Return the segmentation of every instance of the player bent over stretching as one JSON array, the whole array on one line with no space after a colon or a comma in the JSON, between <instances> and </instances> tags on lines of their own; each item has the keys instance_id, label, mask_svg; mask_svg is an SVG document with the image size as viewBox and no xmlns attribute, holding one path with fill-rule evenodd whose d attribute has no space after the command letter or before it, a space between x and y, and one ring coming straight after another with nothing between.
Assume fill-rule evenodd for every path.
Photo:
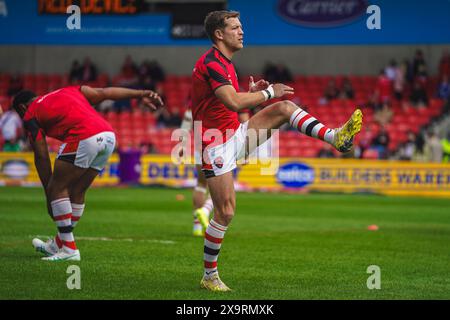
<instances>
[{"instance_id":1,"label":"player bent over stretching","mask_svg":"<svg viewBox=\"0 0 450 320\"><path fill-rule=\"evenodd\" d=\"M122 88L102 88L96 89L86 86L75 86L60 89L39 97L33 92L24 90L18 93L13 100L13 107L23 120L34 154L34 162L46 194L48 210L57 227L58 232L54 239L44 242L39 239L33 239L32 243L36 250L45 254L44 260L52 261L65 260L80 260L80 253L76 245L72 231L81 217L85 207L85 193L98 174L105 166L114 149L116 141L115 134L111 125L100 116L91 105L95 105L107 99L117 100L131 98L142 98L145 105L155 109L163 104L160 98L154 91L144 90L134 90ZM45 136L51 137L63 142L52 169Z\"/></svg>"},{"instance_id":2,"label":"player bent over stretching","mask_svg":"<svg viewBox=\"0 0 450 320\"><path fill-rule=\"evenodd\" d=\"M213 291L226 291L230 290L219 278L217 263L222 241L235 212L235 194L232 171L236 166L236 161L255 150L263 141L246 146L246 139L251 137L249 132L266 133L268 129L275 129L287 122L302 133L327 142L343 153L351 149L354 136L360 131L362 123L362 113L358 108L341 128L333 129L329 128L295 104L287 100L269 105L242 124L238 121L237 112L242 109L255 107L267 100L293 94L293 89L283 84L270 85L264 79L254 83L250 80L250 91L245 93L239 92L238 81L234 67L231 60L235 52L243 48L243 32L238 12L216 11L208 14L204 23L206 32L212 42L212 47L197 61L192 76L192 104L194 121L201 121L203 133L214 129L222 134L222 139L212 139L206 135L202 135L202 166L214 205L214 215L206 229L204 243L204 272L200 287ZM225 133L231 130L233 135Z\"/></svg>"}]
</instances>

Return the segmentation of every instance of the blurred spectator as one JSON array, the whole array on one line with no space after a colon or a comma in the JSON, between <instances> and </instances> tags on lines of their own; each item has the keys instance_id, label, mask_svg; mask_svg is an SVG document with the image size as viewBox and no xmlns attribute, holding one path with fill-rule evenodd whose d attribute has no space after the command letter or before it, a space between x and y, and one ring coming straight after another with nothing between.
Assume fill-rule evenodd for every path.
<instances>
[{"instance_id":1,"label":"blurred spectator","mask_svg":"<svg viewBox=\"0 0 450 320\"><path fill-rule=\"evenodd\" d=\"M387 77L384 71L385 70L381 70L379 74L377 84L376 91L378 92L379 98L381 103L388 102L391 100L392 94L392 84L391 80Z\"/></svg>"},{"instance_id":2,"label":"blurred spectator","mask_svg":"<svg viewBox=\"0 0 450 320\"><path fill-rule=\"evenodd\" d=\"M284 65L280 63L278 64L267 63L264 68L263 73L264 79L269 82L272 83L283 83L292 82L293 78L291 73L289 69Z\"/></svg>"},{"instance_id":3,"label":"blurred spectator","mask_svg":"<svg viewBox=\"0 0 450 320\"><path fill-rule=\"evenodd\" d=\"M124 87L132 88L137 86L139 82L138 74L138 70L135 64L130 55L127 55L121 67L121 70L117 80L117 85Z\"/></svg>"},{"instance_id":4,"label":"blurred spectator","mask_svg":"<svg viewBox=\"0 0 450 320\"><path fill-rule=\"evenodd\" d=\"M157 61L153 60L149 62L149 74L156 83L163 82L165 79L165 73L163 69L159 63Z\"/></svg>"},{"instance_id":5,"label":"blurred spectator","mask_svg":"<svg viewBox=\"0 0 450 320\"><path fill-rule=\"evenodd\" d=\"M410 97L410 101L412 105L416 107L420 107L427 106L428 104L428 97L424 86L418 80L414 81L414 82Z\"/></svg>"},{"instance_id":6,"label":"blurred spectator","mask_svg":"<svg viewBox=\"0 0 450 320\"><path fill-rule=\"evenodd\" d=\"M381 108L375 111L374 118L381 126L385 126L385 125L389 124L393 116L393 112L391 109L389 104L385 102L386 103L383 103Z\"/></svg>"},{"instance_id":7,"label":"blurred spectator","mask_svg":"<svg viewBox=\"0 0 450 320\"><path fill-rule=\"evenodd\" d=\"M167 127L172 128L179 128L183 119L181 114L180 109L175 107L174 109L173 107L170 113L170 116L167 123Z\"/></svg>"},{"instance_id":8,"label":"blurred spectator","mask_svg":"<svg viewBox=\"0 0 450 320\"><path fill-rule=\"evenodd\" d=\"M140 79L139 84L140 89L156 91L156 83L150 75L147 75Z\"/></svg>"},{"instance_id":9,"label":"blurred spectator","mask_svg":"<svg viewBox=\"0 0 450 320\"><path fill-rule=\"evenodd\" d=\"M415 54L412 65L413 77L417 76L419 73L420 69L426 69L426 64L422 50L418 49Z\"/></svg>"},{"instance_id":10,"label":"blurred spectator","mask_svg":"<svg viewBox=\"0 0 450 320\"><path fill-rule=\"evenodd\" d=\"M352 99L354 99L354 90L351 82L349 78L345 77L343 80L341 91L341 98Z\"/></svg>"},{"instance_id":11,"label":"blurred spectator","mask_svg":"<svg viewBox=\"0 0 450 320\"><path fill-rule=\"evenodd\" d=\"M448 163L450 162L450 132L448 132L446 138L443 138L441 141L442 148L443 152L443 162Z\"/></svg>"},{"instance_id":12,"label":"blurred spectator","mask_svg":"<svg viewBox=\"0 0 450 320\"><path fill-rule=\"evenodd\" d=\"M382 105L380 102L379 93L378 89L377 91L376 89L369 97L367 104L367 107L370 108L375 111L381 109Z\"/></svg>"},{"instance_id":13,"label":"blurred spectator","mask_svg":"<svg viewBox=\"0 0 450 320\"><path fill-rule=\"evenodd\" d=\"M439 66L439 78L441 79L445 76L450 77L450 54L448 50L445 50L441 58Z\"/></svg>"},{"instance_id":14,"label":"blurred spectator","mask_svg":"<svg viewBox=\"0 0 450 320\"><path fill-rule=\"evenodd\" d=\"M81 81L83 82L87 82L96 81L97 77L97 70L96 66L92 63L89 57L86 57L84 60L80 73L81 73Z\"/></svg>"},{"instance_id":15,"label":"blurred spectator","mask_svg":"<svg viewBox=\"0 0 450 320\"><path fill-rule=\"evenodd\" d=\"M3 151L10 152L16 152L21 150L20 141L19 141L22 134L22 122L18 114L13 110L8 110L2 114L0 118L0 129L4 140Z\"/></svg>"},{"instance_id":16,"label":"blurred spectator","mask_svg":"<svg viewBox=\"0 0 450 320\"><path fill-rule=\"evenodd\" d=\"M76 84L82 81L82 71L81 66L78 60L74 60L72 63L71 70L70 68L69 75L69 82L72 84Z\"/></svg>"},{"instance_id":17,"label":"blurred spectator","mask_svg":"<svg viewBox=\"0 0 450 320\"><path fill-rule=\"evenodd\" d=\"M334 158L335 156L332 149L333 149L331 145L329 144L323 144L323 146L319 151L317 157L320 158Z\"/></svg>"},{"instance_id":18,"label":"blurred spectator","mask_svg":"<svg viewBox=\"0 0 450 320\"><path fill-rule=\"evenodd\" d=\"M424 149L425 143L424 132L422 129L421 131L418 135L417 133L415 144L415 152L416 150L415 159L417 161L425 161L424 156Z\"/></svg>"},{"instance_id":19,"label":"blurred spectator","mask_svg":"<svg viewBox=\"0 0 450 320\"><path fill-rule=\"evenodd\" d=\"M397 63L394 59L392 60L391 60L390 64L385 68L385 72L384 72L386 76L390 81L394 81L396 77L397 72L398 70Z\"/></svg>"},{"instance_id":20,"label":"blurred spectator","mask_svg":"<svg viewBox=\"0 0 450 320\"><path fill-rule=\"evenodd\" d=\"M405 82L407 74L408 64L407 62L403 62L396 70L395 76L393 84L394 94L396 100L400 101L404 98L403 97L405 86Z\"/></svg>"},{"instance_id":21,"label":"blurred spectator","mask_svg":"<svg viewBox=\"0 0 450 320\"><path fill-rule=\"evenodd\" d=\"M373 140L373 133L372 128L370 125L363 128L366 128L360 134L359 140L359 144L358 144L360 156L362 156L366 150L368 150L371 146L371 144Z\"/></svg>"},{"instance_id":22,"label":"blurred spectator","mask_svg":"<svg viewBox=\"0 0 450 320\"><path fill-rule=\"evenodd\" d=\"M428 161L435 163L441 163L442 161L443 152L442 145L435 131L434 132L433 130L428 132L426 142L425 140L425 145L424 149Z\"/></svg>"},{"instance_id":23,"label":"blurred spectator","mask_svg":"<svg viewBox=\"0 0 450 320\"><path fill-rule=\"evenodd\" d=\"M327 101L330 101L337 98L339 95L339 90L336 85L336 81L334 79L330 79L324 91L323 96Z\"/></svg>"},{"instance_id":24,"label":"blurred spectator","mask_svg":"<svg viewBox=\"0 0 450 320\"><path fill-rule=\"evenodd\" d=\"M151 140L145 140L141 142L140 146L140 150L142 154L149 154L155 153L159 152L157 151L155 146Z\"/></svg>"},{"instance_id":25,"label":"blurred spectator","mask_svg":"<svg viewBox=\"0 0 450 320\"><path fill-rule=\"evenodd\" d=\"M158 128L163 128L167 127L167 123L169 123L170 119L170 114L167 108L163 108L159 109L155 112L156 124Z\"/></svg>"},{"instance_id":26,"label":"blurred spectator","mask_svg":"<svg viewBox=\"0 0 450 320\"><path fill-rule=\"evenodd\" d=\"M450 96L450 89L449 78L447 75L443 75L441 82L439 85L438 90L438 97L445 100L449 98Z\"/></svg>"},{"instance_id":27,"label":"blurred spectator","mask_svg":"<svg viewBox=\"0 0 450 320\"><path fill-rule=\"evenodd\" d=\"M12 97L14 96L23 89L23 81L22 77L18 75L14 75L11 79L9 88L7 92L8 96Z\"/></svg>"},{"instance_id":28,"label":"blurred spectator","mask_svg":"<svg viewBox=\"0 0 450 320\"><path fill-rule=\"evenodd\" d=\"M408 134L408 140L400 150L400 160L413 160L414 157L416 153L416 136L413 131L409 131Z\"/></svg>"},{"instance_id":29,"label":"blurred spectator","mask_svg":"<svg viewBox=\"0 0 450 320\"><path fill-rule=\"evenodd\" d=\"M372 142L372 148L376 149L378 152L380 159L387 159L388 157L388 148L390 140L390 139L389 135L387 131L383 126L380 131L377 136L376 136Z\"/></svg>"}]
</instances>

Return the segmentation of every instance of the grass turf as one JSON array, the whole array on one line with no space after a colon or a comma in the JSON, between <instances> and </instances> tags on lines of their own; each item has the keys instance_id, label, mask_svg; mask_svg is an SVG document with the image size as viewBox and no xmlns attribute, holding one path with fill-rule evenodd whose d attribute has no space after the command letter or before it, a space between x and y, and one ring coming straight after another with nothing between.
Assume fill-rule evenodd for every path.
<instances>
[{"instance_id":1,"label":"grass turf","mask_svg":"<svg viewBox=\"0 0 450 320\"><path fill-rule=\"evenodd\" d=\"M85 214L75 230L75 237L84 237L77 242L82 258L81 262L44 262L31 246L32 237L36 235L53 235L55 228L46 212L42 190L37 188L0 188L0 299L450 299L450 246L450 199L409 198L356 195L313 194L309 195L244 193L237 194L237 212L224 240L219 260L220 277L235 291L227 293L212 293L198 288L202 273L203 239L191 237L192 221L190 191L149 188L98 188L89 190ZM67 267L73 263L81 267L81 290L67 290ZM369 290L366 285L369 265L378 265L381 270L381 290ZM367 231L367 225L376 224L381 228L377 231ZM185 200L175 200L178 194L185 195ZM108 237L109 241L88 238Z\"/></svg>"}]
</instances>

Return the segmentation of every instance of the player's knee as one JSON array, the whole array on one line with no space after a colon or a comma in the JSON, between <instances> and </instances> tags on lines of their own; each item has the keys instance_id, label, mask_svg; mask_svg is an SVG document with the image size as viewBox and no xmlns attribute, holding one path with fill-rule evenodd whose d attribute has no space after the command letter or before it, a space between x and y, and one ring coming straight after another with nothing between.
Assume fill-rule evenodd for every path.
<instances>
[{"instance_id":1,"label":"player's knee","mask_svg":"<svg viewBox=\"0 0 450 320\"><path fill-rule=\"evenodd\" d=\"M280 101L278 107L279 112L284 116L286 116L290 117L290 116L298 107L296 104L289 100L282 100L284 101Z\"/></svg>"},{"instance_id":2,"label":"player's knee","mask_svg":"<svg viewBox=\"0 0 450 320\"><path fill-rule=\"evenodd\" d=\"M220 214L222 219L224 219L227 223L227 224L231 221L234 216L235 208L235 201L232 197L228 197L219 207L218 209L216 206L215 210Z\"/></svg>"}]
</instances>

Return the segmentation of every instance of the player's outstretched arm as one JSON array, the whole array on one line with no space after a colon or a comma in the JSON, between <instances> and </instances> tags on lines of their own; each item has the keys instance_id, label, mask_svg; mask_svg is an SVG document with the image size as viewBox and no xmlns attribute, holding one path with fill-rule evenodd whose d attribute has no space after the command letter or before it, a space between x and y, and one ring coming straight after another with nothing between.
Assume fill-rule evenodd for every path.
<instances>
[{"instance_id":1,"label":"player's outstretched arm","mask_svg":"<svg viewBox=\"0 0 450 320\"><path fill-rule=\"evenodd\" d=\"M116 87L100 88L92 88L85 85L81 87L81 91L86 98L91 104L95 105L105 100L117 100L135 98L140 98L148 108L149 107L154 110L163 105L161 98L158 94L153 91L149 90L137 90L125 88Z\"/></svg>"},{"instance_id":2,"label":"player's outstretched arm","mask_svg":"<svg viewBox=\"0 0 450 320\"><path fill-rule=\"evenodd\" d=\"M252 92L236 92L233 86L229 85L224 85L216 89L215 94L218 99L229 109L236 112L243 109L255 107L266 101L270 99L275 98L281 97L285 95L294 93L294 89L290 87L283 84L275 84L263 90Z\"/></svg>"}]
</instances>

